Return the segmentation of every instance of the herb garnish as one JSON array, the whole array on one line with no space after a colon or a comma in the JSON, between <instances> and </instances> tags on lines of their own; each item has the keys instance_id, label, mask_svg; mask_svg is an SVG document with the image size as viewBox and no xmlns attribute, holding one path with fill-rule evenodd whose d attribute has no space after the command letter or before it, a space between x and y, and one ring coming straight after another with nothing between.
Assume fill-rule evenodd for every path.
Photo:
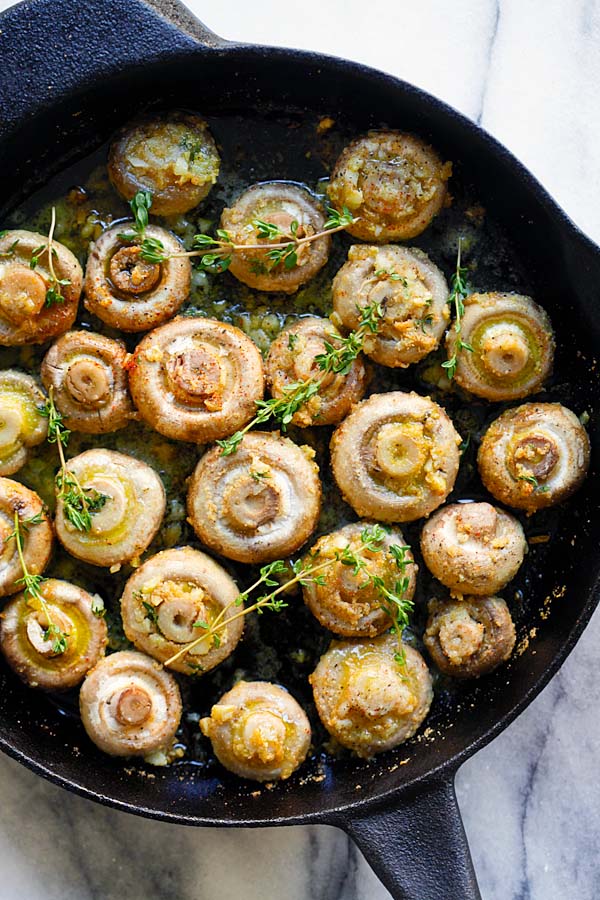
<instances>
[{"instance_id":1,"label":"herb garnish","mask_svg":"<svg viewBox=\"0 0 600 900\"><path fill-rule=\"evenodd\" d=\"M455 349L452 357L440 365L445 369L449 380L454 379L458 363L458 355L463 349L473 353L473 347L461 339L462 319L464 312L464 300L468 295L466 280L467 271L466 267L461 267L461 240L459 239L456 268L451 280L451 289L448 301L449 305L454 305L455 315L454 329L456 337Z\"/></svg>"},{"instance_id":2,"label":"herb garnish","mask_svg":"<svg viewBox=\"0 0 600 900\"><path fill-rule=\"evenodd\" d=\"M29 265L32 270L36 269L42 255L47 254L48 261L49 281L46 292L45 305L47 307L64 303L65 299L60 288L72 284L69 278L59 279L54 268L54 259L58 254L53 242L54 233L56 225L56 210L52 206L51 215L51 222L49 231L47 241L33 250L30 260ZM18 242L19 241L15 241L8 252L13 252Z\"/></svg>"},{"instance_id":3,"label":"herb garnish","mask_svg":"<svg viewBox=\"0 0 600 900\"><path fill-rule=\"evenodd\" d=\"M544 493L549 491L549 487L546 485L540 485L538 479L532 474L518 474L518 480L527 482L533 486L534 492Z\"/></svg>"}]
</instances>

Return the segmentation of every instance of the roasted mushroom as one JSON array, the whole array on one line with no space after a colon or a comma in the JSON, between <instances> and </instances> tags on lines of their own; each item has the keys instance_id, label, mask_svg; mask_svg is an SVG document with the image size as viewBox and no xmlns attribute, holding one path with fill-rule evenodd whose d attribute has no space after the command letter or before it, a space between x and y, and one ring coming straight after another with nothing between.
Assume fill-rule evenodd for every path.
<instances>
[{"instance_id":1,"label":"roasted mushroom","mask_svg":"<svg viewBox=\"0 0 600 900\"><path fill-rule=\"evenodd\" d=\"M505 412L491 424L484 436L478 454L478 465L483 482L493 496L507 505L525 510L529 513L558 503L568 498L580 487L587 473L590 459L590 444L586 430L572 411L557 403L527 403Z\"/></svg>"},{"instance_id":2,"label":"roasted mushroom","mask_svg":"<svg viewBox=\"0 0 600 900\"><path fill-rule=\"evenodd\" d=\"M552 369L554 350L554 339L551 325L546 312L529 297L508 293L471 294L464 301L465 312L461 322L460 340L472 349L459 349L455 321L449 331L446 340L448 358L457 357L455 380L463 388L476 395L492 401L501 401L521 398L539 391Z\"/></svg>"},{"instance_id":3,"label":"roasted mushroom","mask_svg":"<svg viewBox=\"0 0 600 900\"><path fill-rule=\"evenodd\" d=\"M80 692L80 711L83 724L89 737L103 752L115 756L146 756L157 751L169 751L179 724L182 711L181 695L175 678L155 661L144 654L133 651L120 651L103 658L86 676Z\"/></svg>"},{"instance_id":4,"label":"roasted mushroom","mask_svg":"<svg viewBox=\"0 0 600 900\"><path fill-rule=\"evenodd\" d=\"M218 177L220 161L216 145L205 121L196 115L176 110L168 113L143 117L123 127L111 144L108 163L109 176L116 190L126 199L131 199L139 190L152 193L152 213L163 216L185 213L200 203L207 195Z\"/></svg>"},{"instance_id":5,"label":"roasted mushroom","mask_svg":"<svg viewBox=\"0 0 600 900\"><path fill-rule=\"evenodd\" d=\"M96 507L91 516L91 527L89 531L79 530L66 514L63 493L58 489L55 524L57 536L64 547L74 557L97 566L110 567L134 560L148 547L157 532L163 517L166 503L164 487L160 478L150 466L130 456L106 449L96 448L82 453L68 461L67 470L78 482Z\"/></svg>"},{"instance_id":6,"label":"roasted mushroom","mask_svg":"<svg viewBox=\"0 0 600 900\"><path fill-rule=\"evenodd\" d=\"M49 261L49 238L41 234L22 230L11 230L2 233L0 240L0 346L11 346L42 343L63 333L71 327L75 319L82 288L82 272L80 264L70 250L55 240L52 241L52 262Z\"/></svg>"},{"instance_id":7,"label":"roasted mushroom","mask_svg":"<svg viewBox=\"0 0 600 900\"><path fill-rule=\"evenodd\" d=\"M424 526L421 537L421 550L427 567L436 578L449 588L453 596L474 595L492 595L499 591L515 576L528 549L521 524L510 514L485 502L478 503L470 502L449 505L435 513Z\"/></svg>"},{"instance_id":8,"label":"roasted mushroom","mask_svg":"<svg viewBox=\"0 0 600 900\"><path fill-rule=\"evenodd\" d=\"M443 502L452 489L459 467L459 446L461 439L444 410L436 403L415 393L391 392L372 396L359 404L334 433L331 443L331 458L334 477L345 499L360 516L388 522L406 522L428 515Z\"/></svg>"},{"instance_id":9,"label":"roasted mushroom","mask_svg":"<svg viewBox=\"0 0 600 900\"><path fill-rule=\"evenodd\" d=\"M188 547L163 551L147 560L128 580L121 601L121 612L125 634L136 646L162 663L166 662L190 643L201 640L169 666L175 670L189 675L210 670L216 666L233 652L243 632L242 606L235 605L240 593L235 583L223 568L203 553ZM218 619L225 625L219 629L216 642L211 634L202 639L203 633Z\"/></svg>"},{"instance_id":10,"label":"roasted mushroom","mask_svg":"<svg viewBox=\"0 0 600 900\"><path fill-rule=\"evenodd\" d=\"M244 436L234 455L223 455L219 446L209 450L201 459L191 479L188 495L189 520L201 541L212 550L237 561L255 564L292 554L306 541L316 526L320 511L321 489L317 466L313 460L314 451L307 447L300 447L287 438L271 432L250 432Z\"/></svg>"},{"instance_id":11,"label":"roasted mushroom","mask_svg":"<svg viewBox=\"0 0 600 900\"><path fill-rule=\"evenodd\" d=\"M231 207L223 210L220 228L226 231L235 245L250 245L254 248L247 251L236 251L232 254L229 271L242 282L257 290L293 293L316 274L326 264L330 250L331 240L327 234L297 246L294 258L290 255L278 262L269 254L277 248L281 249L297 239L308 238L323 232L326 220L325 214L320 204L308 190L293 183L275 181L254 185L242 194ZM265 229L257 223L264 223L271 227L269 236L263 236Z\"/></svg>"},{"instance_id":12,"label":"roasted mushroom","mask_svg":"<svg viewBox=\"0 0 600 900\"><path fill-rule=\"evenodd\" d=\"M380 579L382 587L393 592L399 581L405 582L403 597L411 601L415 590L417 569L410 549L406 547L402 533L397 528L383 529L366 522L358 522L321 537L310 550L310 562L333 561L322 582L308 579L303 587L304 600L311 611L322 625L334 633L347 637L373 637L390 628L392 623L382 604L381 590L374 585L369 576ZM354 567L344 563L342 553L347 546L366 562L366 570L356 571Z\"/></svg>"},{"instance_id":13,"label":"roasted mushroom","mask_svg":"<svg viewBox=\"0 0 600 900\"><path fill-rule=\"evenodd\" d=\"M449 320L447 283L442 273L423 251L394 245L381 246L355 245L350 248L347 261L337 273L333 282L334 313L348 330L358 328L363 307L379 306L384 314L379 321L377 334L367 335L363 348L365 353L377 363L392 367L405 367L420 360L437 347Z\"/></svg>"},{"instance_id":14,"label":"roasted mushroom","mask_svg":"<svg viewBox=\"0 0 600 900\"><path fill-rule=\"evenodd\" d=\"M25 575L18 550L15 532L16 526L15 515L18 519L24 563L30 575L40 575L47 565L51 554L53 539L52 525L46 513L41 499L36 493L11 479L0 477L0 597L5 597L16 593L22 589L21 578Z\"/></svg>"},{"instance_id":15,"label":"roasted mushroom","mask_svg":"<svg viewBox=\"0 0 600 900\"><path fill-rule=\"evenodd\" d=\"M43 442L46 438L48 421L40 412L46 399L36 380L27 374L13 370L2 370L0 374L0 476L10 475L17 471L26 463L31 448Z\"/></svg>"},{"instance_id":16,"label":"roasted mushroom","mask_svg":"<svg viewBox=\"0 0 600 900\"><path fill-rule=\"evenodd\" d=\"M337 209L347 208L358 220L347 229L353 236L365 241L386 242L410 239L420 234L441 210L447 197L447 181L451 174L451 163L442 163L436 152L418 137L394 131L375 131L354 141L346 147L336 162L328 189L330 200Z\"/></svg>"},{"instance_id":17,"label":"roasted mushroom","mask_svg":"<svg viewBox=\"0 0 600 900\"><path fill-rule=\"evenodd\" d=\"M428 713L433 695L431 678L425 662L419 653L407 644L403 645L404 665L397 660L398 644L395 635L385 634L371 640L333 641L328 650L321 658L313 674L309 677L318 713L327 731L343 746L355 751L358 756L366 758L395 747L409 739L417 730Z\"/></svg>"},{"instance_id":18,"label":"roasted mushroom","mask_svg":"<svg viewBox=\"0 0 600 900\"><path fill-rule=\"evenodd\" d=\"M424 637L424 643L434 663L443 673L456 678L474 678L490 672L507 660L513 651L516 638L514 625L505 600L495 596L467 597L461 600L441 601L432 601L429 606L429 616Z\"/></svg>"},{"instance_id":19,"label":"roasted mushroom","mask_svg":"<svg viewBox=\"0 0 600 900\"><path fill-rule=\"evenodd\" d=\"M106 230L93 245L87 261L84 290L86 308L104 322L114 328L127 332L146 331L159 325L174 316L189 295L191 280L191 264L189 258L182 255L184 248L176 237L166 230L153 225L147 225L144 236L161 242L162 248L160 255L166 258L161 262L149 261L142 256L142 249L136 237L130 241L121 236L128 233L127 223L122 223Z\"/></svg>"},{"instance_id":20,"label":"roasted mushroom","mask_svg":"<svg viewBox=\"0 0 600 900\"><path fill-rule=\"evenodd\" d=\"M291 387L299 382L314 381L319 383L318 391L295 413L291 421L300 427L337 424L346 416L354 404L364 397L367 381L367 372L363 359L359 356L352 362L348 373L327 372L321 369L317 357L326 353L328 344L334 347L340 347L340 334L330 320L314 317L306 317L299 320L281 332L271 345L265 366L268 387L273 397L282 398Z\"/></svg>"},{"instance_id":21,"label":"roasted mushroom","mask_svg":"<svg viewBox=\"0 0 600 900\"><path fill-rule=\"evenodd\" d=\"M91 332L83 331L70 331L55 342L44 358L41 368L41 378L47 390L52 389L55 405L63 417L64 425L71 430L92 434L103 434L123 428L135 416L128 391L126 367L129 356L123 343Z\"/></svg>"},{"instance_id":22,"label":"roasted mushroom","mask_svg":"<svg viewBox=\"0 0 600 900\"><path fill-rule=\"evenodd\" d=\"M37 598L27 596L23 593L11 599L3 610L0 625L0 648L7 662L28 686L49 690L65 690L76 686L104 654L107 641L107 626L100 614L104 609L102 602L77 586L61 580L45 579L40 586L46 609ZM56 636L59 631L65 637L66 648L57 647Z\"/></svg>"},{"instance_id":23,"label":"roasted mushroom","mask_svg":"<svg viewBox=\"0 0 600 900\"><path fill-rule=\"evenodd\" d=\"M245 425L256 413L256 401L263 397L264 383L262 358L257 347L241 330L218 320L180 317L147 335L137 347L130 370L130 387L134 402L143 419L160 433L174 439L203 443L226 437Z\"/></svg>"},{"instance_id":24,"label":"roasted mushroom","mask_svg":"<svg viewBox=\"0 0 600 900\"><path fill-rule=\"evenodd\" d=\"M303 762L309 749L311 738L310 724L305 712L294 698L283 687L267 682L248 682L240 681L213 706L209 717L203 718L200 722L202 733L210 739L215 755L224 767L238 776L262 782L288 778Z\"/></svg>"}]
</instances>

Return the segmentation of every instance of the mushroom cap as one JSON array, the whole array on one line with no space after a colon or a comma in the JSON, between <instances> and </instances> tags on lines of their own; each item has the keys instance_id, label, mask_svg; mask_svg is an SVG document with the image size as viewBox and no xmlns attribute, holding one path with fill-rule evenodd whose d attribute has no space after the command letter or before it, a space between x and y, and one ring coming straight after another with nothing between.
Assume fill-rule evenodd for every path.
<instances>
[{"instance_id":1,"label":"mushroom cap","mask_svg":"<svg viewBox=\"0 0 600 900\"><path fill-rule=\"evenodd\" d=\"M248 682L240 681L212 707L210 716L202 719L200 725L203 734L211 740L214 753L223 766L238 776L262 782L288 778L303 762L309 750L311 739L310 723L302 707L283 687L267 682Z\"/></svg>"},{"instance_id":2,"label":"mushroom cap","mask_svg":"<svg viewBox=\"0 0 600 900\"><path fill-rule=\"evenodd\" d=\"M453 596L474 595L492 595L499 591L515 576L523 561L528 548L522 527L518 520L508 513L485 502L479 503L471 502L451 504L436 512L423 527L421 538L421 549L426 566L436 578L449 588Z\"/></svg>"},{"instance_id":3,"label":"mushroom cap","mask_svg":"<svg viewBox=\"0 0 600 900\"><path fill-rule=\"evenodd\" d=\"M376 754L396 747L407 740L416 732L428 713L433 697L431 676L421 655L407 644L402 644L406 662L402 666L394 658L398 650L397 637L388 633L370 640L333 641L309 679L318 713L327 731L343 746L355 751L358 756L368 758Z\"/></svg>"},{"instance_id":4,"label":"mushroom cap","mask_svg":"<svg viewBox=\"0 0 600 900\"><path fill-rule=\"evenodd\" d=\"M52 551L53 537L52 525L41 499L34 491L11 479L0 477L0 597L5 597L19 592L23 586L18 583L24 574L19 557L16 540L11 536L14 531L14 516L17 511L21 528L24 560L29 573L33 575L41 574L47 565ZM41 515L41 521L37 524L30 524L32 520Z\"/></svg>"},{"instance_id":5,"label":"mushroom cap","mask_svg":"<svg viewBox=\"0 0 600 900\"><path fill-rule=\"evenodd\" d=\"M281 332L271 345L265 364L265 371L268 387L272 396L276 398L283 398L287 390L299 382L311 380L320 381L319 391L293 415L292 423L300 427L337 424L348 414L354 404L363 398L367 386L368 372L362 357L355 358L347 374L323 372L315 358L326 352L326 343L339 348L340 333L329 319L314 317L306 317L298 320Z\"/></svg>"},{"instance_id":6,"label":"mushroom cap","mask_svg":"<svg viewBox=\"0 0 600 900\"><path fill-rule=\"evenodd\" d=\"M383 311L376 335L368 335L364 344L364 353L382 366L405 367L422 359L437 347L449 320L448 301L448 288L444 275L422 250L394 245L355 245L350 248L347 261L337 273L333 282L333 295L334 311L346 328L352 331L359 326L362 308L372 305L380 305Z\"/></svg>"},{"instance_id":7,"label":"mushroom cap","mask_svg":"<svg viewBox=\"0 0 600 900\"><path fill-rule=\"evenodd\" d=\"M515 628L508 607L502 598L494 596L468 597L459 600L441 601L433 600L429 606L429 615L423 641L434 663L444 673L455 678L474 678L490 672L507 660L513 651L516 639Z\"/></svg>"},{"instance_id":8,"label":"mushroom cap","mask_svg":"<svg viewBox=\"0 0 600 900\"><path fill-rule=\"evenodd\" d=\"M407 393L397 391L372 396L355 407L353 411L335 431L331 443L331 460L334 477L345 499L360 516L388 522L408 522L428 515L444 501L452 489L458 472L460 458L458 449L461 439L445 411L436 403L413 392Z\"/></svg>"},{"instance_id":9,"label":"mushroom cap","mask_svg":"<svg viewBox=\"0 0 600 900\"><path fill-rule=\"evenodd\" d=\"M451 163L442 163L434 149L416 136L395 131L373 131L349 144L343 151L335 164L328 190L332 205L338 209L347 208L359 220L347 229L350 234L364 241L387 242L409 239L421 234L443 207L447 194L447 181L451 174Z\"/></svg>"},{"instance_id":10,"label":"mushroom cap","mask_svg":"<svg viewBox=\"0 0 600 900\"><path fill-rule=\"evenodd\" d=\"M213 319L180 317L146 335L136 349L129 371L130 387L134 402L142 418L158 432L168 437L191 442L204 443L229 436L252 419L256 412L255 401L262 399L264 388L263 362L258 348L240 329Z\"/></svg>"},{"instance_id":11,"label":"mushroom cap","mask_svg":"<svg viewBox=\"0 0 600 900\"><path fill-rule=\"evenodd\" d=\"M71 327L75 319L82 288L82 269L74 254L65 246L53 239L53 267L57 279L68 282L59 286L64 302L46 305L46 295L53 282L49 267L47 249L38 253L41 247L48 247L48 236L24 230L10 230L0 237L0 346L13 346L42 343L63 333ZM39 258L37 264L32 268L32 256Z\"/></svg>"},{"instance_id":12,"label":"mushroom cap","mask_svg":"<svg viewBox=\"0 0 600 900\"><path fill-rule=\"evenodd\" d=\"M259 219L276 225L289 236L292 223L297 222L296 237L306 237L323 231L326 220L324 210L319 202L307 189L296 184L282 181L273 181L253 185L238 198L231 208L224 208L219 227L227 231L235 244L265 245L265 250L236 251L232 255L229 271L239 280L256 290L295 293L302 284L310 280L327 263L332 239L327 235L297 249L297 265L289 269L282 263L275 266L266 254L276 246L283 246L282 237L262 238L252 223Z\"/></svg>"},{"instance_id":13,"label":"mushroom cap","mask_svg":"<svg viewBox=\"0 0 600 900\"><path fill-rule=\"evenodd\" d=\"M469 295L464 301L465 312L462 318L460 339L474 349L458 351L455 379L460 386L476 395L492 401L514 400L539 391L552 369L554 350L554 338L551 324L546 312L529 297L515 294L494 292ZM453 324L446 337L448 359L456 353L457 342L456 323Z\"/></svg>"},{"instance_id":14,"label":"mushroom cap","mask_svg":"<svg viewBox=\"0 0 600 900\"><path fill-rule=\"evenodd\" d=\"M82 331L71 331L58 339L47 352L41 367L41 378L47 390L52 388L55 405L62 415L64 423L68 429L90 434L101 434L115 431L126 426L135 415L128 391L126 367L129 356L123 343L92 332Z\"/></svg>"},{"instance_id":15,"label":"mushroom cap","mask_svg":"<svg viewBox=\"0 0 600 900\"><path fill-rule=\"evenodd\" d=\"M169 747L179 726L182 710L181 695L175 678L154 660L142 653L131 651L119 651L101 659L86 677L80 691L80 711L83 724L88 736L103 752L115 756L144 756L154 751Z\"/></svg>"},{"instance_id":16,"label":"mushroom cap","mask_svg":"<svg viewBox=\"0 0 600 900\"><path fill-rule=\"evenodd\" d=\"M52 621L67 635L67 649L62 654L54 654L52 650L53 637L45 638L44 632L48 626L48 620L38 601L22 593L12 599L5 605L0 622L0 648L8 664L28 686L48 690L65 690L76 686L104 654L107 642L107 627L103 618L93 613L93 597L81 588L62 580L48 579L42 582L40 589L48 607Z\"/></svg>"},{"instance_id":17,"label":"mushroom cap","mask_svg":"<svg viewBox=\"0 0 600 900\"><path fill-rule=\"evenodd\" d=\"M40 407L44 405L46 399L37 381L31 376L19 371L7 369L0 372L0 476L11 475L23 466L28 458L30 448L43 442L46 438L48 421L40 412Z\"/></svg>"},{"instance_id":18,"label":"mushroom cap","mask_svg":"<svg viewBox=\"0 0 600 900\"><path fill-rule=\"evenodd\" d=\"M101 448L93 448L67 461L67 470L76 477L84 490L98 492L107 498L101 509L91 516L92 526L89 532L77 530L65 516L63 500L58 491L55 524L57 536L64 547L72 556L97 566L108 567L129 561L140 555L149 545L157 532L163 519L166 503L165 491L160 477L149 465L128 455Z\"/></svg>"},{"instance_id":19,"label":"mushroom cap","mask_svg":"<svg viewBox=\"0 0 600 900\"><path fill-rule=\"evenodd\" d=\"M200 460L191 479L188 495L189 520L201 541L212 550L237 561L255 564L287 556L299 548L308 538L316 526L320 514L321 486L313 451L307 447L301 447L275 432L253 432L246 433L234 455L223 455L219 447L212 448Z\"/></svg>"},{"instance_id":20,"label":"mushroom cap","mask_svg":"<svg viewBox=\"0 0 600 900\"><path fill-rule=\"evenodd\" d=\"M188 675L214 668L233 652L243 632L243 617L234 618L243 608L235 603L240 594L237 585L224 569L204 553L188 547L162 551L149 559L133 573L127 582L121 600L121 613L126 636L138 648L163 663L184 647L202 636L202 630L195 623L201 622L210 626L218 616L229 624L219 633L220 643L216 647L211 636L171 664L170 668Z\"/></svg>"},{"instance_id":21,"label":"mushroom cap","mask_svg":"<svg viewBox=\"0 0 600 900\"><path fill-rule=\"evenodd\" d=\"M323 585L309 580L302 588L305 602L313 614L323 626L336 634L346 637L375 637L391 627L391 620L382 607L381 595L368 581L364 572L354 573L353 568L339 561L332 564L327 570ZM348 546L365 560L369 574L381 578L385 588L393 591L399 578L407 577L407 586L403 596L409 601L415 593L417 567L410 549L404 552L405 566L399 566L389 550L390 546L405 546L404 537L398 527L384 531L376 550L366 550L360 536L373 525L364 521L351 524L321 537L311 549L307 561L325 561L333 558Z\"/></svg>"},{"instance_id":22,"label":"mushroom cap","mask_svg":"<svg viewBox=\"0 0 600 900\"><path fill-rule=\"evenodd\" d=\"M139 244L135 241L125 242L118 236L127 232L128 223L121 223L106 230L93 245L87 261L84 290L86 308L111 327L127 332L142 332L158 326L174 316L189 295L191 280L191 264L189 258L182 256L168 258L161 263L149 263L140 256ZM165 255L183 253L184 247L173 234L155 225L147 225L144 236L158 240L163 244Z\"/></svg>"},{"instance_id":23,"label":"mushroom cap","mask_svg":"<svg viewBox=\"0 0 600 900\"><path fill-rule=\"evenodd\" d=\"M220 162L217 147L205 121L200 116L175 110L167 113L141 117L123 127L117 134L110 147L108 163L109 178L120 195L129 201L139 190L152 192L152 213L163 216L185 213L199 204L207 195L218 177Z\"/></svg>"},{"instance_id":24,"label":"mushroom cap","mask_svg":"<svg viewBox=\"0 0 600 900\"><path fill-rule=\"evenodd\" d=\"M554 505L568 498L579 488L586 476L590 460L590 443L586 430L572 411L557 403L527 403L505 411L491 424L484 436L478 452L478 464L483 483L494 497L509 506L524 509L529 513Z\"/></svg>"}]
</instances>

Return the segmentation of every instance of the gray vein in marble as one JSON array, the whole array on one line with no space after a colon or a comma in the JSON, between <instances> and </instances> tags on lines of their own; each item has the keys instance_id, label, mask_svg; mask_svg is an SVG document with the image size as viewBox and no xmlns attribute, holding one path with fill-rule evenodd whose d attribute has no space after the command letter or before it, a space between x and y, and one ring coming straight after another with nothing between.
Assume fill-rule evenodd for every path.
<instances>
[{"instance_id":1,"label":"gray vein in marble","mask_svg":"<svg viewBox=\"0 0 600 900\"><path fill-rule=\"evenodd\" d=\"M492 69L495 45L499 27L501 13L500 0L494 0L494 18L490 35L487 42L486 57L486 68L481 77L481 86L478 109L474 116L476 123L481 124L484 112L488 82Z\"/></svg>"}]
</instances>

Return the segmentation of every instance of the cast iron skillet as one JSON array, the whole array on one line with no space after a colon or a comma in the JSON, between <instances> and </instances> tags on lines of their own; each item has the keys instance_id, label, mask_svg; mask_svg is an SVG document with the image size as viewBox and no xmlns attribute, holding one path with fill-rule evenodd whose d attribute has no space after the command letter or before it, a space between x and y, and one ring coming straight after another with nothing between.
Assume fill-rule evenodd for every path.
<instances>
[{"instance_id":1,"label":"cast iron skillet","mask_svg":"<svg viewBox=\"0 0 600 900\"><path fill-rule=\"evenodd\" d=\"M579 232L527 171L501 145L455 111L408 84L355 63L304 52L228 43L206 30L175 0L30 0L0 15L0 216L54 173L103 141L147 101L163 97L166 105L182 105L208 112L247 111L273 118L279 110L339 116L357 133L381 123L422 134L472 178L481 199L509 233L534 295L550 310L562 351L572 356L577 408L590 411L592 440L600 444L595 406L600 392L592 358L600 346L600 250ZM191 766L159 773L155 778L94 751L75 721L61 717L44 698L20 686L0 670L0 748L53 782L99 802L141 815L187 824L255 826L279 824L324 823L341 827L352 836L394 897L421 900L469 900L480 897L452 784L457 767L510 723L549 681L575 644L598 601L600 557L593 521L598 506L596 469L563 516L532 591L527 629L537 628L535 640L503 670L466 689L459 702L438 713L432 738L369 763L346 760L305 772L273 790L252 796L256 788L221 774L209 777Z\"/></svg>"}]
</instances>

